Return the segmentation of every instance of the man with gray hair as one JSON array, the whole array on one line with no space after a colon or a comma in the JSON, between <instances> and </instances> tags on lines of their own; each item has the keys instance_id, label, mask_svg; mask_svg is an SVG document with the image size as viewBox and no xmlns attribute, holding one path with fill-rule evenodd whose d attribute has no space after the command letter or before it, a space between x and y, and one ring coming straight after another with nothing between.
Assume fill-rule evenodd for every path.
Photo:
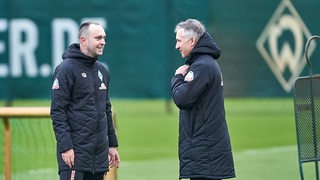
<instances>
[{"instance_id":1,"label":"man with gray hair","mask_svg":"<svg viewBox=\"0 0 320 180\"><path fill-rule=\"evenodd\" d=\"M178 24L175 29L176 37L176 44L175 48L180 51L182 57L187 59L186 64L179 67L176 71L172 79L171 84L172 97L176 105L180 109L179 122L179 143L180 179L187 178L191 180L220 180L235 177L234 165L229 134L225 116L223 89L223 81L221 72L217 60L220 56L220 50L216 45L212 37L206 31L204 26L197 20L193 19L189 19Z\"/></svg>"}]
</instances>

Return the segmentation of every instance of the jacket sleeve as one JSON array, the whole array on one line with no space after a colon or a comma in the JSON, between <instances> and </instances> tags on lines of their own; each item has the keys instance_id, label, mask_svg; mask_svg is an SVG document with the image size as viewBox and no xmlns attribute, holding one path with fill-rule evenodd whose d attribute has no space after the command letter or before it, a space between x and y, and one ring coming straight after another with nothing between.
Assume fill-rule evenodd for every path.
<instances>
[{"instance_id":1,"label":"jacket sleeve","mask_svg":"<svg viewBox=\"0 0 320 180\"><path fill-rule=\"evenodd\" d=\"M73 148L73 145L70 133L70 129L68 121L67 112L70 100L71 95L71 91L73 83L71 75L65 68L58 66L55 71L52 81L53 81L52 89L51 104L51 108L50 113L57 144L57 149L59 153L60 153Z\"/></svg>"},{"instance_id":2,"label":"jacket sleeve","mask_svg":"<svg viewBox=\"0 0 320 180\"><path fill-rule=\"evenodd\" d=\"M192 64L188 72L185 77L184 75L178 74L174 76L173 77L171 81L171 88L172 96L173 100L179 109L190 109L197 101L205 89L209 81L208 72L207 67L203 64ZM186 76L190 76L188 77L186 79Z\"/></svg>"},{"instance_id":3,"label":"jacket sleeve","mask_svg":"<svg viewBox=\"0 0 320 180\"><path fill-rule=\"evenodd\" d=\"M113 119L114 117L112 113L112 108L109 97L109 82L110 78L109 78L108 79L107 84L107 88L108 92L107 93L106 106L106 110L108 127L108 131L109 147L118 147L118 141L116 135L115 129L114 122L115 119ZM109 77L109 73L107 71L108 77Z\"/></svg>"},{"instance_id":4,"label":"jacket sleeve","mask_svg":"<svg viewBox=\"0 0 320 180\"><path fill-rule=\"evenodd\" d=\"M107 111L108 127L108 135L109 143L109 147L118 147L118 143L115 130L114 123L114 119L113 119L114 117L112 116L111 105L108 108L107 106ZM107 102L110 104L110 101Z\"/></svg>"}]
</instances>

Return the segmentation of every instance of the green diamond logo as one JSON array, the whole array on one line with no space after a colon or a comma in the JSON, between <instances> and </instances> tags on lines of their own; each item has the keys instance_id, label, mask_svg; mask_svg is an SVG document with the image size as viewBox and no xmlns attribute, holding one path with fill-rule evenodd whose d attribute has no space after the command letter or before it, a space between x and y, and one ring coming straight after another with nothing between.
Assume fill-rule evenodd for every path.
<instances>
[{"instance_id":1,"label":"green diamond logo","mask_svg":"<svg viewBox=\"0 0 320 180\"><path fill-rule=\"evenodd\" d=\"M283 0L279 5L275 11L272 17L263 31L256 43L257 48L275 76L285 91L289 93L292 89L293 84L295 80L301 73L306 65L306 61L304 57L304 46L308 39L311 35L309 31L300 17L298 13L292 4L289 0ZM310 44L309 55L311 55L315 48L315 44Z\"/></svg>"}]
</instances>

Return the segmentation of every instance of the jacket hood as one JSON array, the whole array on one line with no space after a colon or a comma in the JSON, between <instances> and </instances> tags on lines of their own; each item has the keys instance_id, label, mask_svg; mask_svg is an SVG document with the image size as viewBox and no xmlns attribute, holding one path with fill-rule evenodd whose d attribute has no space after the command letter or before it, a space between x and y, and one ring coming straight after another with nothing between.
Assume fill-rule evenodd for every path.
<instances>
[{"instance_id":1,"label":"jacket hood","mask_svg":"<svg viewBox=\"0 0 320 180\"><path fill-rule=\"evenodd\" d=\"M75 59L83 61L87 63L92 64L96 62L97 60L97 59L86 55L80 51L80 45L77 43L73 43L75 44L72 44L66 49L62 55L62 59L64 60L69 58L71 59Z\"/></svg>"},{"instance_id":2,"label":"jacket hood","mask_svg":"<svg viewBox=\"0 0 320 180\"><path fill-rule=\"evenodd\" d=\"M196 56L202 54L207 54L211 56L215 59L217 59L219 58L221 54L221 50L219 49L213 39L210 35L209 33L205 32L199 40L198 42L193 49L190 54L190 56L187 61L188 64L191 63Z\"/></svg>"}]
</instances>

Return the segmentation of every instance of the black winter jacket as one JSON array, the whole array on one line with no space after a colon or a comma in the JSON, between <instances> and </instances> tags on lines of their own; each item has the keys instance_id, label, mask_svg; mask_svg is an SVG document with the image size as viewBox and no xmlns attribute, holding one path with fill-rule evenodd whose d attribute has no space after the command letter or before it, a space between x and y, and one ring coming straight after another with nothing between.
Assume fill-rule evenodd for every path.
<instances>
[{"instance_id":1,"label":"black winter jacket","mask_svg":"<svg viewBox=\"0 0 320 180\"><path fill-rule=\"evenodd\" d=\"M111 106L108 94L109 74L105 66L95 59L85 55L80 50L79 44L72 44L63 54L63 60L56 68L53 77L51 112L51 116L57 144L57 155L59 171L70 170L61 157L61 153L72 148L75 153L75 159L74 170L93 172L104 172L108 171L108 147L117 147L118 145L112 120Z\"/></svg>"},{"instance_id":2,"label":"black winter jacket","mask_svg":"<svg viewBox=\"0 0 320 180\"><path fill-rule=\"evenodd\" d=\"M205 33L200 39L192 51L187 62L190 66L188 72L185 76L178 74L173 77L171 83L172 96L175 103L180 110L179 121L179 148L180 170L180 178L197 178L222 179L235 177L234 165L233 160L229 135L225 115L223 92L223 82L221 72L216 60L220 55L220 51L216 46L213 40L209 34Z\"/></svg>"}]
</instances>

